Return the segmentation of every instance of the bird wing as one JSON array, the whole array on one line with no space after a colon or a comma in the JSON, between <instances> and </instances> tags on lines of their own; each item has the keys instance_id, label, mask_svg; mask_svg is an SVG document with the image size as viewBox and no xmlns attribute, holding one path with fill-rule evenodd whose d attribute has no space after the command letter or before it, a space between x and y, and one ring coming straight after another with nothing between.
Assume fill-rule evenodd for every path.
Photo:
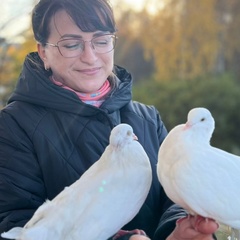
<instances>
[{"instance_id":1,"label":"bird wing","mask_svg":"<svg viewBox=\"0 0 240 240\"><path fill-rule=\"evenodd\" d=\"M108 148L107 153L103 155L98 167L98 170L95 175L96 182L88 185L89 189L88 190L92 197L86 206L82 215L84 216L77 219L74 234L82 239L94 240L95 239L104 239L108 238L116 232L136 215L146 198L151 185L152 176L151 167L147 156L143 149L138 148L134 151L134 146L138 145L142 148L138 142L130 147L122 149L118 151ZM82 230L78 230L80 225L82 229L91 229L91 232ZM143 158L143 164L141 163Z\"/></svg>"},{"instance_id":2,"label":"bird wing","mask_svg":"<svg viewBox=\"0 0 240 240\"><path fill-rule=\"evenodd\" d=\"M1 235L1 237L8 239L20 239L22 233L22 229L24 229L20 227L17 227L13 228L7 232L3 232Z\"/></svg>"},{"instance_id":3,"label":"bird wing","mask_svg":"<svg viewBox=\"0 0 240 240\"><path fill-rule=\"evenodd\" d=\"M77 210L77 215L81 215L81 214L85 209L91 198L92 194L91 190L93 185L96 185L96 179L97 173L100 167L101 161L96 161L89 169L89 170L84 173L81 178L68 187L67 187L61 192L51 201L48 200L40 206L34 214L32 218L28 221L24 228L28 229L40 224L43 228L46 225L54 227L54 224L61 232L60 228L64 229L67 227L63 223L63 221L58 219L65 219L74 218L75 208L71 208L70 206L78 206ZM61 221L61 225L59 221Z\"/></svg>"},{"instance_id":4,"label":"bird wing","mask_svg":"<svg viewBox=\"0 0 240 240\"><path fill-rule=\"evenodd\" d=\"M240 220L239 215L240 217L240 188L239 190L240 182L240 158L234 155L210 146L205 146L194 151L189 146L189 152L184 161L176 163L172 171L174 181L175 189L179 195L194 212L206 217L211 217L219 221L227 224L230 222Z\"/></svg>"},{"instance_id":5,"label":"bird wing","mask_svg":"<svg viewBox=\"0 0 240 240\"><path fill-rule=\"evenodd\" d=\"M182 137L181 133L184 125L178 125L171 131L169 133L163 142L159 149L158 158L157 168L157 172L158 178L166 193L171 200L186 209L189 209L185 202L182 198L181 194L178 194L177 187L175 183L176 179L175 174L176 169L176 165L180 160L185 158L186 153L185 151L186 147L183 140L182 142Z\"/></svg>"},{"instance_id":6,"label":"bird wing","mask_svg":"<svg viewBox=\"0 0 240 240\"><path fill-rule=\"evenodd\" d=\"M59 239L65 239L64 236L67 236L72 239L86 239L91 240L108 238L136 215L146 198L151 185L151 168L148 157L142 147L138 142L134 141L129 147L124 146L119 149L108 146L105 150L100 159L96 162L82 175L80 179L65 189L51 201L48 201L37 210L33 217L26 225L30 232L31 228L40 229L47 226L48 229L52 229L51 232L56 232L60 235ZM93 233L93 223L95 227L95 233ZM115 211L119 210L117 217Z\"/></svg>"}]
</instances>

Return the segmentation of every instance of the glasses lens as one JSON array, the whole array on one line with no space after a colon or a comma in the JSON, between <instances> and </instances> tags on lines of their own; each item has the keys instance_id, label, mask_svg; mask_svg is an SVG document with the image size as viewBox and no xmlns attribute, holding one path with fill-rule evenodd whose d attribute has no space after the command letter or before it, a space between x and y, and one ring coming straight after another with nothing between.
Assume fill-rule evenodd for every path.
<instances>
[{"instance_id":1,"label":"glasses lens","mask_svg":"<svg viewBox=\"0 0 240 240\"><path fill-rule=\"evenodd\" d=\"M109 52L113 50L115 46L115 39L116 39L115 35L104 35L92 39L92 44L94 48L97 53L105 53Z\"/></svg>"},{"instance_id":2,"label":"glasses lens","mask_svg":"<svg viewBox=\"0 0 240 240\"><path fill-rule=\"evenodd\" d=\"M58 46L61 53L64 57L75 57L81 54L84 48L84 42L82 40L76 39L67 39L58 42Z\"/></svg>"},{"instance_id":3,"label":"glasses lens","mask_svg":"<svg viewBox=\"0 0 240 240\"><path fill-rule=\"evenodd\" d=\"M83 51L85 46L85 42L91 42L93 48L95 52L100 53L106 53L111 51L114 49L116 41L116 37L115 35L107 34L108 35L104 35L97 37L94 38L90 41L84 41L80 39L67 39L59 41L57 45L61 54L65 57L67 58L76 57L80 55Z\"/></svg>"}]
</instances>

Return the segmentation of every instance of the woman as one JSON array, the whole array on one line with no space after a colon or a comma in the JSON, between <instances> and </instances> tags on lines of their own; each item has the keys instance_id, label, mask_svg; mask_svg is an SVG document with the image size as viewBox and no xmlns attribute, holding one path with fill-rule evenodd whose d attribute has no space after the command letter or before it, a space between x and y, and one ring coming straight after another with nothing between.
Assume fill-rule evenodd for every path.
<instances>
[{"instance_id":1,"label":"woman","mask_svg":"<svg viewBox=\"0 0 240 240\"><path fill-rule=\"evenodd\" d=\"M132 101L131 97L132 77L125 69L114 65L114 49L116 41L116 28L112 10L106 0L40 0L33 10L32 19L33 32L38 44L38 53L32 53L27 56L15 90L10 98L7 106L1 111L0 118L0 229L1 233L15 226L22 226L28 221L39 206L47 199L52 199L67 186L75 181L100 157L108 143L109 135L112 128L120 123L127 123L132 126L136 135L149 156L153 171L153 181L151 189L145 203L135 218L123 228L127 230L140 229L145 231L148 236L144 236L143 231L137 230L126 232L122 231L113 238L122 239L167 239L212 239L212 233L218 228L214 222L198 222L198 229L192 217L179 220L175 229L176 220L186 215L184 211L172 203L166 196L156 176L156 166L158 149L167 133L156 108Z\"/></svg>"}]
</instances>

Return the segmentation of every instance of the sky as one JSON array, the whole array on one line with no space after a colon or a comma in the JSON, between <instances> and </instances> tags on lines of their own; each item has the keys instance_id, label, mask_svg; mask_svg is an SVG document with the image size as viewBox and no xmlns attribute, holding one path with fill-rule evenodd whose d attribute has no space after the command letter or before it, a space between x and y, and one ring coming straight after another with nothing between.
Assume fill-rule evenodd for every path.
<instances>
[{"instance_id":1,"label":"sky","mask_svg":"<svg viewBox=\"0 0 240 240\"><path fill-rule=\"evenodd\" d=\"M136 10L140 10L142 7L145 0L121 0L121 2L123 2L127 4L132 8ZM112 2L113 6L114 6L115 1L113 0L109 0Z\"/></svg>"},{"instance_id":2,"label":"sky","mask_svg":"<svg viewBox=\"0 0 240 240\"><path fill-rule=\"evenodd\" d=\"M38 0L1 0L0 17L1 15L0 22L0 37L3 37L11 40L13 39L20 33L29 27L30 21L30 14L32 9L34 5L34 3L38 2ZM144 0L120 0L123 2L127 4L134 9L139 10L143 7ZM116 0L110 0L111 4L112 2L113 7Z\"/></svg>"},{"instance_id":3,"label":"sky","mask_svg":"<svg viewBox=\"0 0 240 240\"><path fill-rule=\"evenodd\" d=\"M34 2L34 0L1 0L0 17L1 15L0 22L0 37L12 38L17 35L24 30L29 26L30 18L30 13L32 9Z\"/></svg>"}]
</instances>

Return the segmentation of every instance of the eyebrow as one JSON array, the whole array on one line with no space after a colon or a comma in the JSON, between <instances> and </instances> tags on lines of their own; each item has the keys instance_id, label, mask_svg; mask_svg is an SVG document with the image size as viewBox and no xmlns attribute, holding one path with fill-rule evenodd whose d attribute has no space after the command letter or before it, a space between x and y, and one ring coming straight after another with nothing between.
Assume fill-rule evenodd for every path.
<instances>
[{"instance_id":1,"label":"eyebrow","mask_svg":"<svg viewBox=\"0 0 240 240\"><path fill-rule=\"evenodd\" d=\"M61 39L70 38L78 38L82 39L83 37L81 35L75 34L65 34L61 36ZM100 32L95 32L93 35L93 37L101 36L106 34L110 34L110 32L106 32L98 31Z\"/></svg>"}]
</instances>

